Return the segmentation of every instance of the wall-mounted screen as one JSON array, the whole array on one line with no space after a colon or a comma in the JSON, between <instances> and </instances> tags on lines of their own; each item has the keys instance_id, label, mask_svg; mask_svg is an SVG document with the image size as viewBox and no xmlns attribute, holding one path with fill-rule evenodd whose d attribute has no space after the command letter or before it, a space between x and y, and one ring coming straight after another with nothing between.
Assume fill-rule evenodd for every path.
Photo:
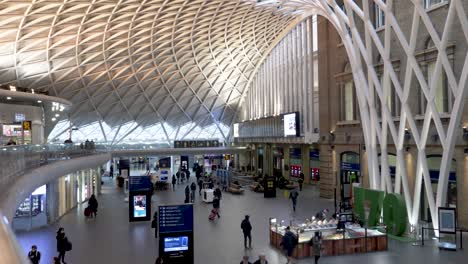
<instances>
[{"instance_id":1,"label":"wall-mounted screen","mask_svg":"<svg viewBox=\"0 0 468 264\"><path fill-rule=\"evenodd\" d=\"M236 123L233 125L233 136L234 138L238 138L239 136L239 125L240 124Z\"/></svg>"},{"instance_id":2,"label":"wall-mounted screen","mask_svg":"<svg viewBox=\"0 0 468 264\"><path fill-rule=\"evenodd\" d=\"M285 137L290 136L300 136L299 116L299 112L295 112L293 113L283 114L284 134Z\"/></svg>"},{"instance_id":3,"label":"wall-mounted screen","mask_svg":"<svg viewBox=\"0 0 468 264\"><path fill-rule=\"evenodd\" d=\"M22 136L22 129L21 125L3 125L3 135L9 137L18 137Z\"/></svg>"},{"instance_id":4,"label":"wall-mounted screen","mask_svg":"<svg viewBox=\"0 0 468 264\"><path fill-rule=\"evenodd\" d=\"M146 195L135 195L133 200L134 205L133 216L136 218L140 218L147 217L146 204Z\"/></svg>"},{"instance_id":5,"label":"wall-mounted screen","mask_svg":"<svg viewBox=\"0 0 468 264\"><path fill-rule=\"evenodd\" d=\"M177 237L168 237L164 238L164 252L186 251L189 250L189 240L188 236L181 236Z\"/></svg>"}]
</instances>

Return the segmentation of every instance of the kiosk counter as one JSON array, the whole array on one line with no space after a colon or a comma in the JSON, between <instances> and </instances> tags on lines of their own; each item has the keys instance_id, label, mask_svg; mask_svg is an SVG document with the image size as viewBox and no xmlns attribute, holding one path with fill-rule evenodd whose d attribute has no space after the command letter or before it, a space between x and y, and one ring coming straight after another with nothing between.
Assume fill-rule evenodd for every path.
<instances>
[{"instance_id":1,"label":"kiosk counter","mask_svg":"<svg viewBox=\"0 0 468 264\"><path fill-rule=\"evenodd\" d=\"M336 224L332 219L328 222L313 221L290 226L290 230L298 237L298 244L294 250L293 257L299 259L313 256L309 242L316 232L320 232L322 237L323 256L331 256L347 254L358 254L379 251L386 251L388 247L388 239L385 226L373 228L364 228L352 225L348 225L343 229L338 229ZM270 243L275 247L282 250L281 243L283 237L286 231L286 225L278 224L270 219Z\"/></svg>"}]
</instances>

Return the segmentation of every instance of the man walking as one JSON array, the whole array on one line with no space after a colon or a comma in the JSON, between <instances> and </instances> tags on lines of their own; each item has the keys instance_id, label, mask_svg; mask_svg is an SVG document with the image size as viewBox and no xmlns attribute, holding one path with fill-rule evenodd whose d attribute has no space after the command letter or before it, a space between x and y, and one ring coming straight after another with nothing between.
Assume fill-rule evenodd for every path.
<instances>
[{"instance_id":1,"label":"man walking","mask_svg":"<svg viewBox=\"0 0 468 264\"><path fill-rule=\"evenodd\" d=\"M244 244L245 248L252 248L251 243L251 232L252 228L251 224L249 220L249 215L246 215L244 220L243 220L241 224L241 228L243 232L244 238ZM249 247L247 247L247 238L249 241Z\"/></svg>"},{"instance_id":2,"label":"man walking","mask_svg":"<svg viewBox=\"0 0 468 264\"><path fill-rule=\"evenodd\" d=\"M38 250L37 252L37 246L35 245L33 245L31 250L28 254L28 257L32 264L40 264L41 254Z\"/></svg>"},{"instance_id":3,"label":"man walking","mask_svg":"<svg viewBox=\"0 0 468 264\"><path fill-rule=\"evenodd\" d=\"M172 178L173 191L175 191L175 186L177 182L175 175L173 175Z\"/></svg>"},{"instance_id":4,"label":"man walking","mask_svg":"<svg viewBox=\"0 0 468 264\"><path fill-rule=\"evenodd\" d=\"M290 193L289 197L292 201L293 206L293 210L294 212L296 211L297 199L297 198L299 195L296 189L295 189Z\"/></svg>"},{"instance_id":5,"label":"man walking","mask_svg":"<svg viewBox=\"0 0 468 264\"><path fill-rule=\"evenodd\" d=\"M190 187L191 189L191 202L193 203L195 199L196 185L194 182L192 182Z\"/></svg>"}]
</instances>

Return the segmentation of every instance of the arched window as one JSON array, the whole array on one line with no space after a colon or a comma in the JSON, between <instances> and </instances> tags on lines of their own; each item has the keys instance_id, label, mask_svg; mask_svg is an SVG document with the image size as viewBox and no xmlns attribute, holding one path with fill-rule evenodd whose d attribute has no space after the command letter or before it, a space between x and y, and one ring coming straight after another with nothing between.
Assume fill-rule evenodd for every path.
<instances>
[{"instance_id":1,"label":"arched window","mask_svg":"<svg viewBox=\"0 0 468 264\"><path fill-rule=\"evenodd\" d=\"M350 65L351 64L347 63L344 68L343 74L349 74L351 77L346 80L343 84L341 88L341 121L349 121L356 120L356 108L354 82L352 78L352 70Z\"/></svg>"},{"instance_id":2,"label":"arched window","mask_svg":"<svg viewBox=\"0 0 468 264\"><path fill-rule=\"evenodd\" d=\"M436 78L435 73L436 64L437 56L436 57L437 51L433 42L429 36L425 43L425 50L428 59L426 61L424 69L425 73L429 88L430 88L431 84L435 79L437 80L434 87L435 93L434 101L436 108L439 113L446 113L450 112L451 108L452 100L448 88L446 75L443 67ZM427 100L421 89L420 94L421 105L420 114L424 114L427 106Z\"/></svg>"}]
</instances>

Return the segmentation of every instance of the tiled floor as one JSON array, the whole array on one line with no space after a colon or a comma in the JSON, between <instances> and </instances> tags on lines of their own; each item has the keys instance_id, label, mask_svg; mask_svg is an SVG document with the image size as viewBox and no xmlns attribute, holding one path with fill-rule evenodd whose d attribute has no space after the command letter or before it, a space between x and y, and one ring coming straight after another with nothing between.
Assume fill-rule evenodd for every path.
<instances>
[{"instance_id":1,"label":"tiled floor","mask_svg":"<svg viewBox=\"0 0 468 264\"><path fill-rule=\"evenodd\" d=\"M264 199L263 195L247 191L245 195L239 196L224 193L221 210L221 218L215 222L209 222L207 218L212 205L201 203L199 198L195 203L195 263L239 263L244 254L250 255L252 260L260 253L265 253L270 264L286 263L285 257L280 252L269 245L268 236L268 217L284 219L309 217L321 208L332 208L332 201L318 199L312 187L308 187L300 194L297 214L293 215L290 202L280 192L277 199ZM51 263L50 259L55 255L55 232L59 226L63 226L73 244L73 250L66 257L67 263L106 264L120 264L129 263L136 264L153 263L157 255L157 242L149 223L128 223L128 204L124 202L124 195L107 181L103 188L103 195L98 198L100 203L98 219L86 220L82 214L83 208L78 208L62 218L56 225L26 233L17 234L18 239L26 253L32 244L36 244L43 255L43 263ZM431 246L422 247L391 240L388 252L322 258L319 263L370 263L374 264L399 263L423 264L442 263L466 263L468 253L461 250L454 252L441 251ZM177 190L159 193L153 197L153 209L159 204L171 204L183 202L185 185L177 185ZM253 249L245 251L243 247L243 239L239 224L246 213L250 215L253 228ZM314 263L311 258L296 263Z\"/></svg>"}]
</instances>

